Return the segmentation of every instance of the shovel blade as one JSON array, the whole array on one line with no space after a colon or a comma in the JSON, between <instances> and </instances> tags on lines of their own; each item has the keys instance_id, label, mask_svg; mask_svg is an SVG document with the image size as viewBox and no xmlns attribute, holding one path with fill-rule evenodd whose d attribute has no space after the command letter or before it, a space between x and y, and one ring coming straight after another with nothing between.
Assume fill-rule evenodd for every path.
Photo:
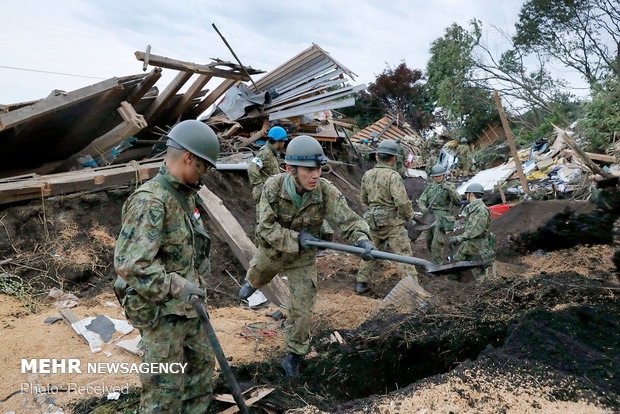
<instances>
[{"instance_id":1,"label":"shovel blade","mask_svg":"<svg viewBox=\"0 0 620 414\"><path fill-rule=\"evenodd\" d=\"M435 275L439 274L456 272L473 268L480 267L484 267L486 263L479 261L461 261L438 266L432 269L426 271Z\"/></svg>"}]
</instances>

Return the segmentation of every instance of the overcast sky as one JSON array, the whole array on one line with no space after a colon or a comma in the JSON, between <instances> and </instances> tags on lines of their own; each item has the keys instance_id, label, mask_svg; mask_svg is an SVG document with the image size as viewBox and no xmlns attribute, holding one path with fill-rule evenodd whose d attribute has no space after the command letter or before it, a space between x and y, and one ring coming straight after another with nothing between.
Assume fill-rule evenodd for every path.
<instances>
[{"instance_id":1,"label":"overcast sky","mask_svg":"<svg viewBox=\"0 0 620 414\"><path fill-rule=\"evenodd\" d=\"M73 90L99 81L94 79L24 71L4 68L9 67L83 75L102 79L141 73L143 64L133 57L136 50L144 51L148 43L152 46L151 53L198 63L209 63L212 57L233 61L233 57L210 25L215 23L245 65L269 71L309 46L314 42L359 75L358 82L370 83L388 64L394 66L404 60L412 68L425 68L431 42L442 35L445 28L454 22L464 25L473 18L478 18L487 26L492 24L508 31L512 30L523 0L438 0L378 1L310 0L302 1L246 0L125 1L55 0L0 0L2 34L0 41L0 105L46 97L52 89ZM161 89L177 72L164 69L164 75L157 84Z\"/></svg>"}]
</instances>

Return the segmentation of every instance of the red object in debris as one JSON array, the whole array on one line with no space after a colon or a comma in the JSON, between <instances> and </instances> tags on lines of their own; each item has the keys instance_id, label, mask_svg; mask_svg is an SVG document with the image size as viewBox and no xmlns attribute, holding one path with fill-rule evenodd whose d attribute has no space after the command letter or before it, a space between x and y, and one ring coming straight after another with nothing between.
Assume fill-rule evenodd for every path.
<instances>
[{"instance_id":1,"label":"red object in debris","mask_svg":"<svg viewBox=\"0 0 620 414\"><path fill-rule=\"evenodd\" d=\"M494 219L500 216L510 209L510 205L506 204L496 204L498 205L489 206L488 208L491 212L491 218Z\"/></svg>"}]
</instances>

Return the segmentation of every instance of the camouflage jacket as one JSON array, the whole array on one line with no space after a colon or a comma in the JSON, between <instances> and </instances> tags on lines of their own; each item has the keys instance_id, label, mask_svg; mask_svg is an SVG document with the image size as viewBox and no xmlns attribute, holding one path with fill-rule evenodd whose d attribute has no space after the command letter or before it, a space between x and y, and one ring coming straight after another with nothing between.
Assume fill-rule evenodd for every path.
<instances>
[{"instance_id":1,"label":"camouflage jacket","mask_svg":"<svg viewBox=\"0 0 620 414\"><path fill-rule=\"evenodd\" d=\"M194 244L195 240L192 225L188 216L171 193L156 180L149 180L136 190L126 201L122 210L122 227L116 244L114 262L117 274L127 282L137 293L152 305L159 304L161 316L172 314L192 317L196 316L191 306L171 297L171 273L175 273L189 280L197 286L204 288L206 281L195 272ZM196 211L195 193L196 189L190 188L168 172L164 164L159 171L181 194L186 196L190 209Z\"/></svg>"},{"instance_id":2,"label":"camouflage jacket","mask_svg":"<svg viewBox=\"0 0 620 414\"><path fill-rule=\"evenodd\" d=\"M429 209L436 215L448 214L450 210L450 206L460 206L461 197L456 190L453 184L444 180L443 182L438 183L433 180L427 186L418 199L418 205L423 210Z\"/></svg>"},{"instance_id":3,"label":"camouflage jacket","mask_svg":"<svg viewBox=\"0 0 620 414\"><path fill-rule=\"evenodd\" d=\"M379 162L375 167L364 174L361 184L361 199L363 203L367 205L369 209L365 215L366 220L370 223L370 228L389 226L399 226L413 218L413 211L412 204L407 194L402 178L397 171L387 164Z\"/></svg>"},{"instance_id":4,"label":"camouflage jacket","mask_svg":"<svg viewBox=\"0 0 620 414\"><path fill-rule=\"evenodd\" d=\"M470 147L466 144L459 144L456 150L456 154L459 159L460 162L463 162L470 157L471 153Z\"/></svg>"},{"instance_id":5,"label":"camouflage jacket","mask_svg":"<svg viewBox=\"0 0 620 414\"><path fill-rule=\"evenodd\" d=\"M249 164L248 167L248 174L250 182L253 188L253 198L255 202L258 202L264 185L268 178L280 173L279 162L277 152L268 141L258 152Z\"/></svg>"},{"instance_id":6,"label":"camouflage jacket","mask_svg":"<svg viewBox=\"0 0 620 414\"><path fill-rule=\"evenodd\" d=\"M298 209L293 202L284 185L284 180L287 174L282 173L268 179L265 184L259 205L261 213L257 228L257 237L259 245L268 249L273 260L281 261L284 268L293 268L306 266L315 262L316 249L305 249L300 251L297 237L300 231L305 230L318 237L324 219L339 230L350 243L369 238L369 230L365 221L350 209L342 193L326 179L320 178L317 188L311 192L309 197Z\"/></svg>"},{"instance_id":7,"label":"camouflage jacket","mask_svg":"<svg viewBox=\"0 0 620 414\"><path fill-rule=\"evenodd\" d=\"M398 146L398 154L397 156L395 168L398 173L402 176L404 173L405 168L404 166L406 155L406 151L403 145L401 144L397 144Z\"/></svg>"},{"instance_id":8,"label":"camouflage jacket","mask_svg":"<svg viewBox=\"0 0 620 414\"><path fill-rule=\"evenodd\" d=\"M460 214L465 217L464 230L462 234L458 236L461 241L466 240L470 240L484 238L488 238L490 234L491 218L491 214L490 212L482 200L478 199L466 206Z\"/></svg>"}]
</instances>

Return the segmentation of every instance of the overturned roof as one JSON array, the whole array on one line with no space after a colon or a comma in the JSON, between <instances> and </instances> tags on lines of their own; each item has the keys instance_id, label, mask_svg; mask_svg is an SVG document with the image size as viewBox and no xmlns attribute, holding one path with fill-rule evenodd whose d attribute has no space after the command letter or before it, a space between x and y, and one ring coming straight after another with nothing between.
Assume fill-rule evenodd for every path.
<instances>
[{"instance_id":1,"label":"overturned roof","mask_svg":"<svg viewBox=\"0 0 620 414\"><path fill-rule=\"evenodd\" d=\"M351 137L351 140L355 142L366 141L371 141L374 136L379 141L387 139L395 140L404 138L406 136L420 138L419 134L409 126L409 124L404 121L402 117L396 117L388 115L361 130Z\"/></svg>"},{"instance_id":2,"label":"overturned roof","mask_svg":"<svg viewBox=\"0 0 620 414\"><path fill-rule=\"evenodd\" d=\"M304 115L310 113L350 106L355 104L354 94L366 88L364 84L351 86L346 84L355 79L356 74L333 58L330 54L315 44L308 48L270 72L255 82L256 86L247 86L247 91L231 90L217 106L232 120L268 116L270 121ZM256 101L259 95L267 94L267 100ZM239 95L246 95L245 99ZM217 110L213 115L218 115Z\"/></svg>"}]
</instances>

